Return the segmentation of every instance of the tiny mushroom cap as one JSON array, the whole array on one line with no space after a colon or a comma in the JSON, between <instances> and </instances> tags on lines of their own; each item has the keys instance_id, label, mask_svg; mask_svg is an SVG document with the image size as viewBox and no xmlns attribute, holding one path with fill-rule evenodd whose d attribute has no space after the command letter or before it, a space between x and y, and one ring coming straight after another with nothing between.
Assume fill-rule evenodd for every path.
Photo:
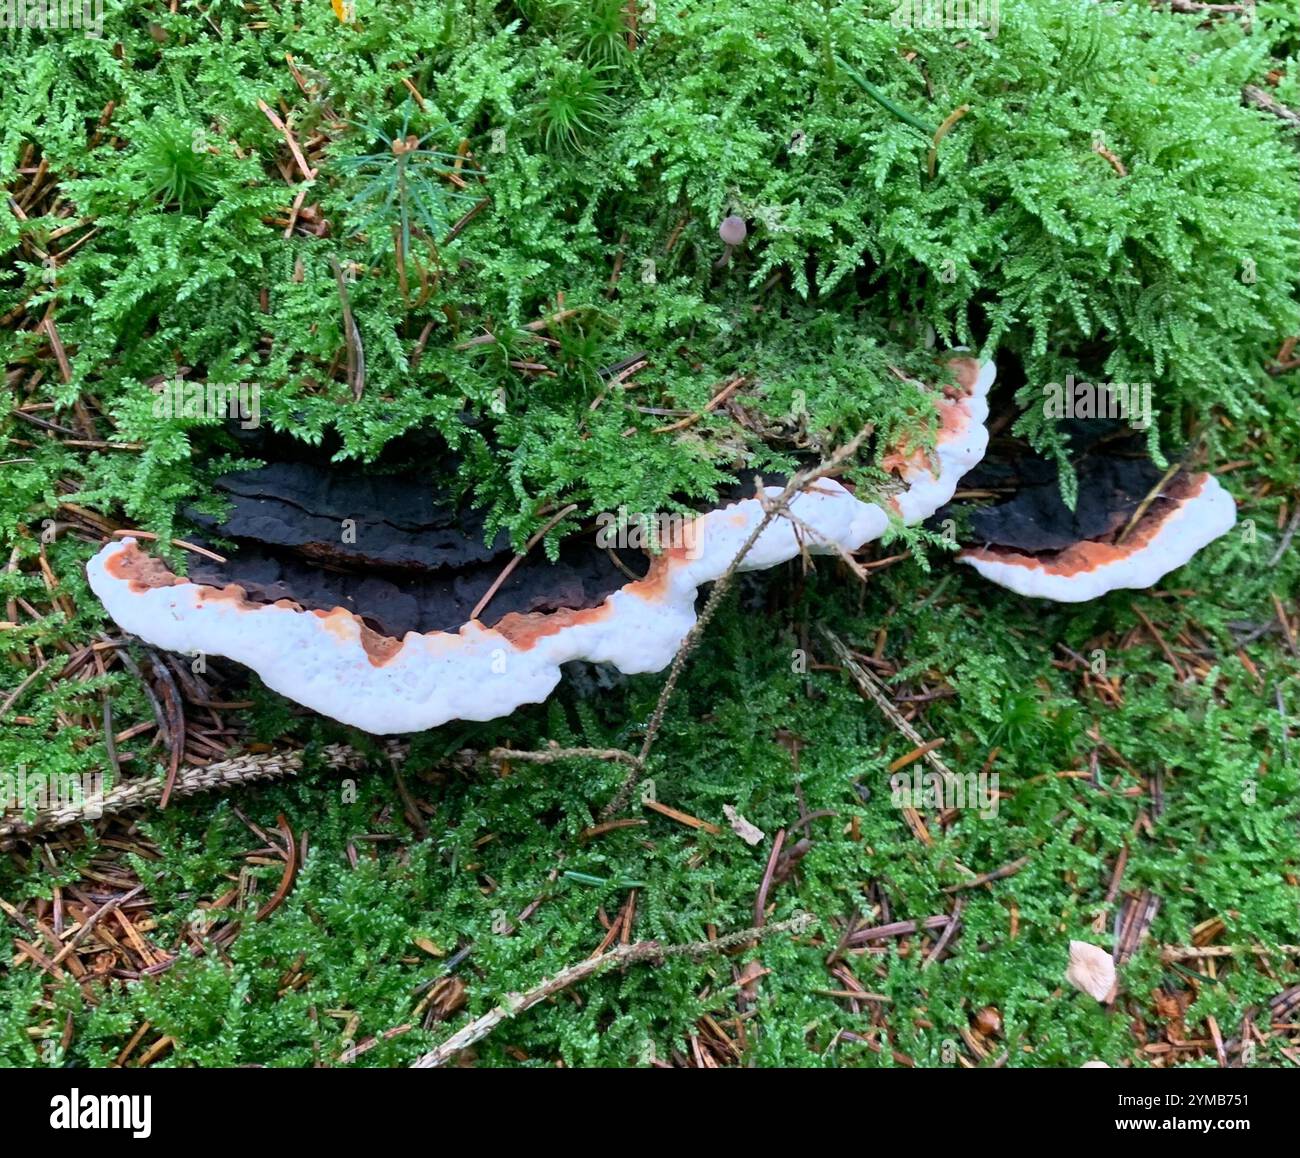
<instances>
[{"instance_id":1,"label":"tiny mushroom cap","mask_svg":"<svg viewBox=\"0 0 1300 1158\"><path fill-rule=\"evenodd\" d=\"M986 1036L995 1035L1001 1032L1003 1021L999 1010L993 1006L986 1006L977 1012L973 1019L973 1024L978 1031Z\"/></svg>"},{"instance_id":2,"label":"tiny mushroom cap","mask_svg":"<svg viewBox=\"0 0 1300 1158\"><path fill-rule=\"evenodd\" d=\"M1100 1060L1091 1060L1084 1063L1078 1068L1111 1068L1108 1064Z\"/></svg>"},{"instance_id":3,"label":"tiny mushroom cap","mask_svg":"<svg viewBox=\"0 0 1300 1158\"><path fill-rule=\"evenodd\" d=\"M1104 1003L1115 989L1116 977L1115 964L1111 955L1101 948L1083 941L1071 940L1070 945L1070 963L1066 973L1066 979L1077 988Z\"/></svg>"},{"instance_id":4,"label":"tiny mushroom cap","mask_svg":"<svg viewBox=\"0 0 1300 1158\"><path fill-rule=\"evenodd\" d=\"M719 236L724 243L729 246L739 245L747 236L747 226L744 219L736 215L729 215L722 222L719 228Z\"/></svg>"}]
</instances>

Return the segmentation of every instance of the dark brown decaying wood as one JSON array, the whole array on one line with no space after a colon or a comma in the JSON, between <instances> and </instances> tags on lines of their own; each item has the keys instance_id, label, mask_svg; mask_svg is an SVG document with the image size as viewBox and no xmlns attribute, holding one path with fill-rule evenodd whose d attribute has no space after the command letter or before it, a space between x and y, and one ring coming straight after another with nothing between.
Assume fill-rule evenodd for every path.
<instances>
[{"instance_id":1,"label":"dark brown decaying wood","mask_svg":"<svg viewBox=\"0 0 1300 1158\"><path fill-rule=\"evenodd\" d=\"M503 531L486 543L483 513L460 505L430 481L429 472L406 467L378 474L309 459L301 461L282 459L264 467L222 475L215 485L230 507L220 520L195 510L189 515L209 532L239 544L228 559L191 561L188 572L192 581L216 588L237 583L252 602L269 603L285 598L309 610L343 609L362 616L378 633L400 640L408 631L456 631L476 613L489 627L506 614L593 608L627 582L627 575L591 535L571 534L562 541L554 563L535 551L513 565L507 582L501 584L502 570L513 558L509 537ZM249 450L271 458L280 448L252 441ZM438 470L454 471L454 461L439 462Z\"/></svg>"},{"instance_id":2,"label":"dark brown decaying wood","mask_svg":"<svg viewBox=\"0 0 1300 1158\"><path fill-rule=\"evenodd\" d=\"M1116 921L1113 955L1117 965L1122 965L1132 958L1146 935L1160 908L1161 900L1148 890L1126 897Z\"/></svg>"},{"instance_id":3,"label":"dark brown decaying wood","mask_svg":"<svg viewBox=\"0 0 1300 1158\"><path fill-rule=\"evenodd\" d=\"M975 487L982 479L999 480L1006 471L1019 484L1013 496L995 505L973 508L970 520L974 539L1030 553L1062 550L1078 542L1112 536L1134 522L1136 514L1149 508L1165 480L1160 470L1142 454L1136 439L1124 438L1117 447L1105 442L1080 454L1075 464L1078 481L1078 501L1072 509L1062 500L1058 467L1044 463L1027 452L1006 461L992 454L964 478L965 485Z\"/></svg>"}]
</instances>

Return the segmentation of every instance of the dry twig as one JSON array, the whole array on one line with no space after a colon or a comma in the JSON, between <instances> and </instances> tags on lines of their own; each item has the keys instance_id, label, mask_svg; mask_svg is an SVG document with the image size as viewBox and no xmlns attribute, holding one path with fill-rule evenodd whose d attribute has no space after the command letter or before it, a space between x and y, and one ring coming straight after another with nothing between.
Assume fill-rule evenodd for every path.
<instances>
[{"instance_id":1,"label":"dry twig","mask_svg":"<svg viewBox=\"0 0 1300 1158\"><path fill-rule=\"evenodd\" d=\"M652 940L620 945L598 956L586 959L541 982L522 994L511 994L506 1001L463 1027L439 1046L418 1059L411 1068L438 1068L456 1055L490 1035L500 1024L548 999L571 986L616 966L662 961L675 956L703 957L741 947L761 938L786 932L803 933L816 919L805 914L767 927L747 929L710 941L667 946Z\"/></svg>"}]
</instances>

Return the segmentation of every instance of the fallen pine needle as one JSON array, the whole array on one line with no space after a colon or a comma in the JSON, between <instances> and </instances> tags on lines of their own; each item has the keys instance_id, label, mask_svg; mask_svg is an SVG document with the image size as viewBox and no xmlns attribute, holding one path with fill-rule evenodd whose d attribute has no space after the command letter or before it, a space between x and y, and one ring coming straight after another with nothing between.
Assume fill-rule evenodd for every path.
<instances>
[{"instance_id":1,"label":"fallen pine needle","mask_svg":"<svg viewBox=\"0 0 1300 1158\"><path fill-rule=\"evenodd\" d=\"M642 802L643 806L684 825L713 834L718 834L721 830L718 826L666 805L654 800L644 799Z\"/></svg>"},{"instance_id":2,"label":"fallen pine needle","mask_svg":"<svg viewBox=\"0 0 1300 1158\"><path fill-rule=\"evenodd\" d=\"M887 769L887 774L892 774L913 763L939 748L945 742L945 738L941 737L920 745L905 755L891 762Z\"/></svg>"}]
</instances>

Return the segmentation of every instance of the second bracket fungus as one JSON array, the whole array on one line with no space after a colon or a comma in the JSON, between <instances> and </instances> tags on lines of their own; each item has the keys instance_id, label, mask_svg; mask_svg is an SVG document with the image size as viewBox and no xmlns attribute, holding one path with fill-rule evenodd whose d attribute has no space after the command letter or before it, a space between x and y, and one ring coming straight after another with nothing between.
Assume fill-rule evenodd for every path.
<instances>
[{"instance_id":1,"label":"second bracket fungus","mask_svg":"<svg viewBox=\"0 0 1300 1158\"><path fill-rule=\"evenodd\" d=\"M710 511L691 521L685 543L653 557L648 575L621 586L593 608L507 614L491 627L474 618L455 631L406 632L401 639L374 632L358 613L342 608L308 610L287 599L257 604L240 585L205 586L174 575L129 537L107 544L87 565L90 585L119 627L167 650L228 657L255 670L268 687L320 713L375 734L405 733L436 727L451 720L490 720L546 698L561 679L560 665L575 659L609 663L626 673L658 672L668 666L695 621L698 587L721 578L767 512L756 497ZM886 502L905 523L920 523L952 498L961 477L985 455L989 393L995 368L962 356L952 362L959 386L935 401L941 420L932 455L919 450L888 455L884 464L904 483L904 490ZM796 557L803 550L824 555L856 550L883 534L891 517L881 505L859 501L849 489L827 477L788 500L789 515L772 520L740 563L740 571L763 570ZM766 487L766 498L779 497L782 488Z\"/></svg>"},{"instance_id":2,"label":"second bracket fungus","mask_svg":"<svg viewBox=\"0 0 1300 1158\"><path fill-rule=\"evenodd\" d=\"M1082 539L1057 550L1030 553L995 545L967 550L959 554L960 561L974 567L983 577L1021 594L1065 602L1090 601L1116 589L1139 589L1152 586L1168 573L1188 562L1199 550L1231 529L1237 520L1234 499L1211 474L1177 473L1132 524L1094 538Z\"/></svg>"}]
</instances>

